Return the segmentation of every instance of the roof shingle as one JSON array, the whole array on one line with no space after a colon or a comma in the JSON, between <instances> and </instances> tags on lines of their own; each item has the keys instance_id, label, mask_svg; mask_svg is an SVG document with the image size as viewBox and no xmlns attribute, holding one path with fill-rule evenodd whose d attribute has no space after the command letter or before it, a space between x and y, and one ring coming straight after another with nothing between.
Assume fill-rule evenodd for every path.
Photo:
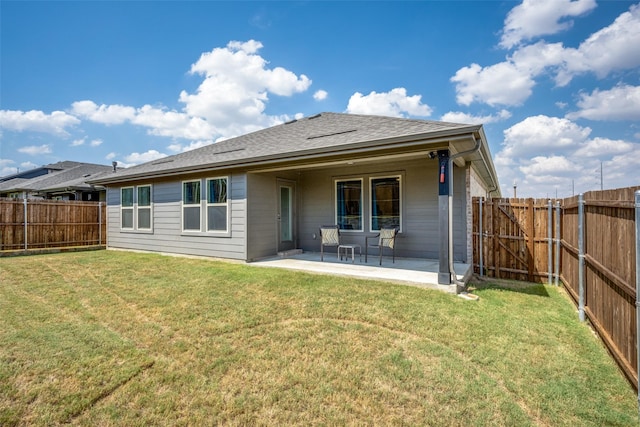
<instances>
[{"instance_id":1,"label":"roof shingle","mask_svg":"<svg viewBox=\"0 0 640 427\"><path fill-rule=\"evenodd\" d=\"M328 152L359 144L418 135L472 131L480 127L475 125L460 124L379 116L332 113L323 113L278 125L193 150L121 170L96 182L116 182L146 175L156 175L205 167L217 167L267 158L290 158L310 152Z\"/></svg>"}]
</instances>

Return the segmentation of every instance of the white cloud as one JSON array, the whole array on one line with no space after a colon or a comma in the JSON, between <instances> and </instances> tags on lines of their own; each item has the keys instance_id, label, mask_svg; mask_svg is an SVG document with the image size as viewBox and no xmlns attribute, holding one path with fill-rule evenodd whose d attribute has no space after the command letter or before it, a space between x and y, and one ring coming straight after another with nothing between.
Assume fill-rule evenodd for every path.
<instances>
[{"instance_id":1,"label":"white cloud","mask_svg":"<svg viewBox=\"0 0 640 427\"><path fill-rule=\"evenodd\" d=\"M126 156L125 157L125 161L127 166L122 166L127 167L133 165L147 162L155 160L166 157L168 155L161 153L156 150L150 150L143 153L134 152Z\"/></svg>"},{"instance_id":2,"label":"white cloud","mask_svg":"<svg viewBox=\"0 0 640 427\"><path fill-rule=\"evenodd\" d=\"M20 166L15 166L15 161L10 159L0 159L0 177L2 177L15 174L21 171L29 170L38 166L34 163L28 161L20 163Z\"/></svg>"},{"instance_id":3,"label":"white cloud","mask_svg":"<svg viewBox=\"0 0 640 427\"><path fill-rule=\"evenodd\" d=\"M175 143L171 144L167 147L170 151L178 153L179 152L184 152L189 151L209 145L215 142L211 140L204 140L200 141L194 141L189 144L185 145L179 143Z\"/></svg>"},{"instance_id":4,"label":"white cloud","mask_svg":"<svg viewBox=\"0 0 640 427\"><path fill-rule=\"evenodd\" d=\"M96 147L100 146L103 142L103 140L99 139L95 139L91 141L90 144L91 147Z\"/></svg>"},{"instance_id":5,"label":"white cloud","mask_svg":"<svg viewBox=\"0 0 640 427\"><path fill-rule=\"evenodd\" d=\"M112 160L117 157L117 154L113 152L111 152L109 153L105 156L106 161L107 160Z\"/></svg>"},{"instance_id":6,"label":"white cloud","mask_svg":"<svg viewBox=\"0 0 640 427\"><path fill-rule=\"evenodd\" d=\"M129 123L148 128L148 133L152 135L195 141L193 147L201 141L220 140L254 131L290 120L287 115L271 116L264 114L269 93L281 96L288 96L307 90L312 82L304 75L299 76L281 67L268 68L268 62L256 53L263 47L259 41L251 40L245 42L232 41L224 48L217 48L203 54L191 67L190 73L204 76L204 80L193 95L182 90L178 99L184 104L184 111L171 110L161 106L145 105L139 108L121 105L99 105L89 99L72 103L72 112L85 119L102 124L116 124ZM183 150L180 142L173 142L174 149ZM318 91L320 97L323 91Z\"/></svg>"},{"instance_id":7,"label":"white cloud","mask_svg":"<svg viewBox=\"0 0 640 427\"><path fill-rule=\"evenodd\" d=\"M576 164L568 159L564 156L536 156L531 159L528 164L524 165L519 168L524 174L528 175L533 179L545 178L551 176L571 175L573 173L580 171L580 167Z\"/></svg>"},{"instance_id":8,"label":"white cloud","mask_svg":"<svg viewBox=\"0 0 640 427\"><path fill-rule=\"evenodd\" d=\"M319 90L314 93L313 97L316 101L320 101L325 100L328 96L328 92L324 90Z\"/></svg>"},{"instance_id":9,"label":"white cloud","mask_svg":"<svg viewBox=\"0 0 640 427\"><path fill-rule=\"evenodd\" d=\"M49 144L42 144L44 145L36 146L26 146L19 148L18 149L19 152L30 155L35 155L48 154L52 152Z\"/></svg>"},{"instance_id":10,"label":"white cloud","mask_svg":"<svg viewBox=\"0 0 640 427\"><path fill-rule=\"evenodd\" d=\"M11 166L16 162L10 159L4 159L0 158L0 177L1 177L14 174L17 172L17 168L14 166Z\"/></svg>"},{"instance_id":11,"label":"white cloud","mask_svg":"<svg viewBox=\"0 0 640 427\"><path fill-rule=\"evenodd\" d=\"M350 97L346 112L354 114L366 114L399 117L413 116L426 117L431 115L432 111L431 107L421 102L421 95L407 96L406 88L395 88L390 91L378 93L374 91L366 95L357 92Z\"/></svg>"},{"instance_id":12,"label":"white cloud","mask_svg":"<svg viewBox=\"0 0 640 427\"><path fill-rule=\"evenodd\" d=\"M620 70L630 70L640 67L640 24L640 5L633 5L628 12L623 13L610 25L594 33L576 48L565 47L562 43L549 43L542 41L528 45L521 45L502 62L484 67L476 63L460 68L450 80L456 85L456 98L458 103L467 106L474 102L485 103L492 106L499 105L515 106L523 104L531 95L537 78L547 74L553 78L557 86L562 87L567 86L576 75L592 72L599 78L604 78L612 72ZM577 12L589 2L561 0L552 0L541 3L541 15L548 14L550 5L558 5L559 16L579 16L565 13L573 6ZM539 3L525 0L520 6L528 10ZM558 21L549 21L555 25ZM521 39L515 37L512 41Z\"/></svg>"},{"instance_id":13,"label":"white cloud","mask_svg":"<svg viewBox=\"0 0 640 427\"><path fill-rule=\"evenodd\" d=\"M41 111L33 110L25 112L17 110L0 110L0 128L19 132L26 131L30 131L46 133L63 136L68 136L67 128L80 124L80 120L73 116L61 111L53 111L50 115Z\"/></svg>"},{"instance_id":14,"label":"white cloud","mask_svg":"<svg viewBox=\"0 0 640 427\"><path fill-rule=\"evenodd\" d=\"M149 133L153 135L188 139L192 140L212 138L216 131L205 119L198 117L193 117L186 114L174 111L168 111L161 108L146 105L137 110L135 116L132 120L133 124L144 126L149 128Z\"/></svg>"},{"instance_id":15,"label":"white cloud","mask_svg":"<svg viewBox=\"0 0 640 427\"><path fill-rule=\"evenodd\" d=\"M115 124L121 124L131 120L134 118L136 112L133 107L120 105L107 105L103 104L99 106L91 100L83 100L72 103L72 112L79 116L94 122L110 125Z\"/></svg>"},{"instance_id":16,"label":"white cloud","mask_svg":"<svg viewBox=\"0 0 640 427\"><path fill-rule=\"evenodd\" d=\"M215 129L201 117L193 117L185 113L165 109L161 107L146 105L140 108L118 105L98 105L89 100L73 102L72 107L74 113L91 121L108 125L128 122L148 128L148 133L152 135L189 139L203 139L212 138L216 133Z\"/></svg>"},{"instance_id":17,"label":"white cloud","mask_svg":"<svg viewBox=\"0 0 640 427\"><path fill-rule=\"evenodd\" d=\"M441 120L447 122L467 124L485 124L503 121L511 117L511 113L508 111L503 109L495 114L493 114L482 116L475 116L467 113L459 112L449 112L445 114L441 117Z\"/></svg>"},{"instance_id":18,"label":"white cloud","mask_svg":"<svg viewBox=\"0 0 640 427\"><path fill-rule=\"evenodd\" d=\"M505 48L511 48L525 41L544 35L551 35L569 29L574 22L563 18L580 16L593 10L596 6L595 0L524 0L521 4L513 8L508 14L505 23L502 37L499 45Z\"/></svg>"},{"instance_id":19,"label":"white cloud","mask_svg":"<svg viewBox=\"0 0 640 427\"><path fill-rule=\"evenodd\" d=\"M640 66L640 22L640 4L630 6L629 11L623 13L610 25L594 33L581 44L578 49L568 49L565 53L565 64L556 81L564 82L570 80L573 75L588 72L594 72L598 78L603 78L613 71L620 70L633 69Z\"/></svg>"},{"instance_id":20,"label":"white cloud","mask_svg":"<svg viewBox=\"0 0 640 427\"><path fill-rule=\"evenodd\" d=\"M84 144L86 140L86 137L82 137L84 138L74 140L70 145L73 147L75 147L80 146Z\"/></svg>"},{"instance_id":21,"label":"white cloud","mask_svg":"<svg viewBox=\"0 0 640 427\"><path fill-rule=\"evenodd\" d=\"M577 104L580 110L576 112L569 113L566 117L572 119L583 118L593 120L640 120L640 86L619 85L609 90L600 90L596 89L590 94L582 93Z\"/></svg>"},{"instance_id":22,"label":"white cloud","mask_svg":"<svg viewBox=\"0 0 640 427\"><path fill-rule=\"evenodd\" d=\"M193 94L182 90L179 100L185 104L185 112L191 116L204 118L224 138L260 129L275 123L279 123L282 119L266 115L265 111L269 93L281 96L288 96L305 91L311 86L311 80L303 74L299 76L283 67L268 68L268 62L257 53L262 47L261 43L254 40L243 42L232 41L224 48L217 48L203 54L191 67L191 73L205 76L204 80Z\"/></svg>"},{"instance_id":23,"label":"white cloud","mask_svg":"<svg viewBox=\"0 0 640 427\"><path fill-rule=\"evenodd\" d=\"M519 194L525 193L529 196L538 197L554 196L557 188L559 197L571 196L574 186L576 193L599 189L599 162L603 162L606 188L628 187L640 181L640 168L636 159L640 154L640 143L591 136L592 130L587 127L582 127L565 118L542 116L526 117L526 119L505 130L502 148L493 158L502 186L503 194L510 195L513 181L517 182Z\"/></svg>"},{"instance_id":24,"label":"white cloud","mask_svg":"<svg viewBox=\"0 0 640 427\"><path fill-rule=\"evenodd\" d=\"M583 157L598 157L604 154L608 155L621 154L631 152L634 148L634 144L623 140L614 140L606 138L596 137L585 142L575 153L576 156Z\"/></svg>"},{"instance_id":25,"label":"white cloud","mask_svg":"<svg viewBox=\"0 0 640 427\"><path fill-rule=\"evenodd\" d=\"M508 61L485 67L475 64L459 69L450 80L456 84L456 99L458 103L467 106L474 102L482 102L492 106L498 105L519 106L531 95L535 82L528 70L520 69L515 63Z\"/></svg>"},{"instance_id":26,"label":"white cloud","mask_svg":"<svg viewBox=\"0 0 640 427\"><path fill-rule=\"evenodd\" d=\"M540 115L527 118L504 131L504 147L501 153L509 157L528 156L542 152L560 154L572 149L577 149L581 143L587 139L591 132L591 128L579 126L567 119Z\"/></svg>"}]
</instances>

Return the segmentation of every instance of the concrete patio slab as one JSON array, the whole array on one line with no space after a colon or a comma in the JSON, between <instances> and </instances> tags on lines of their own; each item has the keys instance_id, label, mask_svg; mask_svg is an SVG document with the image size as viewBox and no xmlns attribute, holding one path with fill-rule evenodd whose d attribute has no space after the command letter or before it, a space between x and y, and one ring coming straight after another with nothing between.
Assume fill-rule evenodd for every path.
<instances>
[{"instance_id":1,"label":"concrete patio slab","mask_svg":"<svg viewBox=\"0 0 640 427\"><path fill-rule=\"evenodd\" d=\"M353 264L350 256L346 259L340 260L335 253L325 253L324 261L320 261L320 253L310 252L304 252L275 257L252 262L248 265L260 267L282 268L324 274L356 277L364 279L379 280L439 290L451 293L455 293L461 290L455 285L441 285L437 284L439 260L404 258L396 258L394 264L388 256L383 258L382 267L378 264L380 259L376 256L369 256L367 264L363 255L361 262L357 254ZM457 280L466 283L472 275L471 265L462 263L454 263Z\"/></svg>"}]
</instances>

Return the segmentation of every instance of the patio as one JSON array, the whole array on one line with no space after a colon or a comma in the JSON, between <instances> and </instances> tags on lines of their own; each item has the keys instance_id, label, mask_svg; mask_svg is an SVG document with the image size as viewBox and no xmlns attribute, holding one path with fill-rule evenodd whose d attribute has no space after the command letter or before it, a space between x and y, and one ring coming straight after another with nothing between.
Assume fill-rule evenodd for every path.
<instances>
[{"instance_id":1,"label":"patio","mask_svg":"<svg viewBox=\"0 0 640 427\"><path fill-rule=\"evenodd\" d=\"M281 254L277 257L267 258L257 261L251 262L250 265L262 267L275 267L324 274L349 276L366 279L379 280L415 286L452 292L452 286L437 284L439 261L430 259L402 258L396 257L394 264L388 256L383 257L382 266L378 265L379 259L377 255L369 256L367 264L364 260L364 253L361 262L357 252L353 265L350 256L341 260L337 257L336 253L324 253L324 261L320 261L320 252L308 252L293 251ZM454 268L459 281L466 283L472 275L472 265L461 263L454 263Z\"/></svg>"}]
</instances>

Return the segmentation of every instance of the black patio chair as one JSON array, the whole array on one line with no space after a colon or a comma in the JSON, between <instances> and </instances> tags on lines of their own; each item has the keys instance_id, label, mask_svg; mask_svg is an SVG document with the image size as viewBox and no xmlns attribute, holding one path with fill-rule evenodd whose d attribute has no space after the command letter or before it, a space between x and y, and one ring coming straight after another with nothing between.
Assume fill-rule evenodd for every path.
<instances>
[{"instance_id":1,"label":"black patio chair","mask_svg":"<svg viewBox=\"0 0 640 427\"><path fill-rule=\"evenodd\" d=\"M392 252L392 262L395 263L395 242L399 229L396 227L383 227L377 235L365 237L365 264L367 261L369 248L377 248L379 252L379 265L382 265L383 248L389 248Z\"/></svg>"}]
</instances>

